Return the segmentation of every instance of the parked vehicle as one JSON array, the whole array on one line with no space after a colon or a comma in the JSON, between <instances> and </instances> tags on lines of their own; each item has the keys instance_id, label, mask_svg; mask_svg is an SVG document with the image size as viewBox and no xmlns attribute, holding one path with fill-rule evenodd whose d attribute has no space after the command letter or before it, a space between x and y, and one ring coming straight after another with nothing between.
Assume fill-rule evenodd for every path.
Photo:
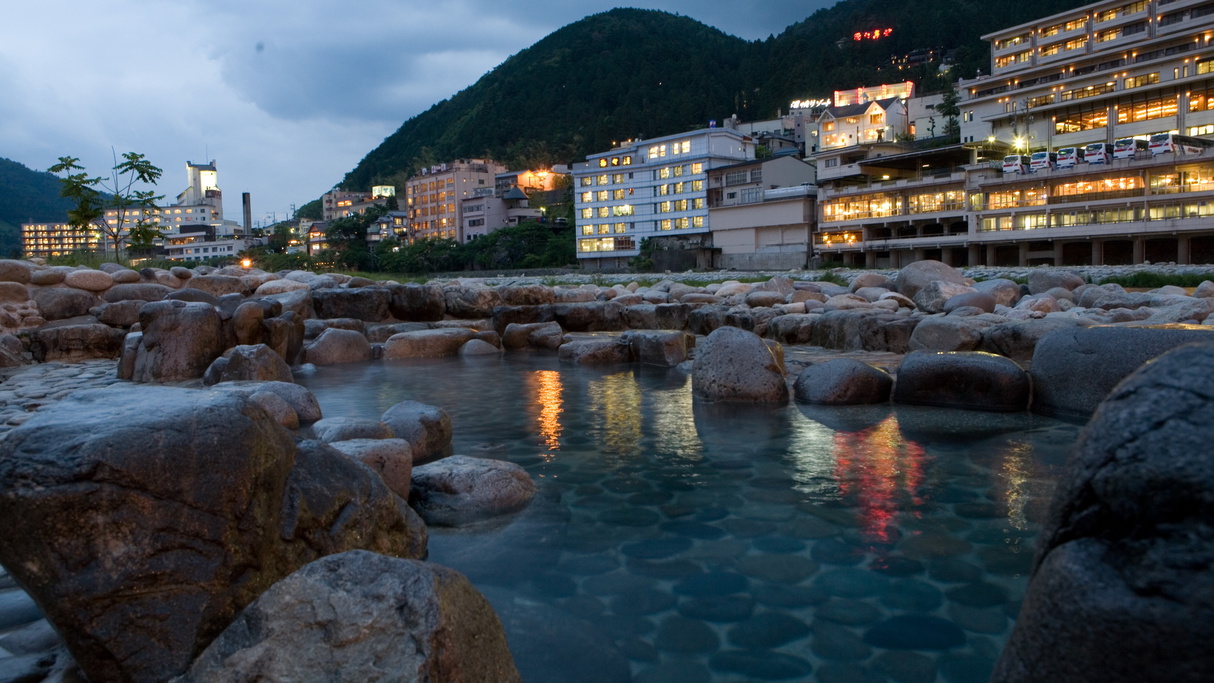
<instances>
[{"instance_id":1,"label":"parked vehicle","mask_svg":"<svg viewBox=\"0 0 1214 683\"><path fill-rule=\"evenodd\" d=\"M1076 147L1064 147L1057 150L1057 168L1072 168L1082 161L1082 156L1083 152L1082 148Z\"/></svg>"},{"instance_id":2,"label":"parked vehicle","mask_svg":"<svg viewBox=\"0 0 1214 683\"><path fill-rule=\"evenodd\" d=\"M1057 164L1057 154L1052 152L1044 151L1040 152L1034 152L1031 156L1030 165L1030 169L1033 173L1039 170L1051 170L1055 168Z\"/></svg>"},{"instance_id":3,"label":"parked vehicle","mask_svg":"<svg viewBox=\"0 0 1214 683\"><path fill-rule=\"evenodd\" d=\"M1110 163L1112 158L1113 146L1107 143L1092 143L1085 146L1084 151L1084 162L1090 164L1106 164Z\"/></svg>"},{"instance_id":4,"label":"parked vehicle","mask_svg":"<svg viewBox=\"0 0 1214 683\"><path fill-rule=\"evenodd\" d=\"M1204 149L1214 146L1214 142L1205 139L1179 135L1172 133L1162 133L1151 136L1148 147L1152 155L1157 155L1163 153L1192 154L1200 154Z\"/></svg>"},{"instance_id":5,"label":"parked vehicle","mask_svg":"<svg viewBox=\"0 0 1214 683\"><path fill-rule=\"evenodd\" d=\"M1010 173L1027 174L1029 171L1030 158L1026 155L1013 154L1004 157L1002 170L1005 174Z\"/></svg>"},{"instance_id":6,"label":"parked vehicle","mask_svg":"<svg viewBox=\"0 0 1214 683\"><path fill-rule=\"evenodd\" d=\"M1146 152L1149 147L1148 141L1143 139L1131 138L1123 138L1114 142L1113 159L1134 159L1138 151Z\"/></svg>"}]
</instances>

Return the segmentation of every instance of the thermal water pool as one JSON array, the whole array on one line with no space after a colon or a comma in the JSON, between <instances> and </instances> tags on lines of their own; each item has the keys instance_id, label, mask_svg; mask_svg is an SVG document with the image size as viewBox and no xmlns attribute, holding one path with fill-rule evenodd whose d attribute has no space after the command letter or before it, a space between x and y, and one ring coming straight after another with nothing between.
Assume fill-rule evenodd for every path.
<instances>
[{"instance_id":1,"label":"thermal water pool","mask_svg":"<svg viewBox=\"0 0 1214 683\"><path fill-rule=\"evenodd\" d=\"M519 670L526 682L819 680L824 681L985 681L1010 630L1027 582L1034 542L1056 479L1080 427L1028 414L1010 416L906 407L821 408L795 404L775 407L704 403L692 398L690 377L676 370L639 366L596 368L560 365L553 355L510 354L504 357L400 361L319 368L296 375L318 398L326 416L374 417L406 398L441 407L452 416L454 453L518 462L534 477L540 491L526 510L470 529L430 528L430 560L462 571L485 594L501 617Z\"/></svg>"}]
</instances>

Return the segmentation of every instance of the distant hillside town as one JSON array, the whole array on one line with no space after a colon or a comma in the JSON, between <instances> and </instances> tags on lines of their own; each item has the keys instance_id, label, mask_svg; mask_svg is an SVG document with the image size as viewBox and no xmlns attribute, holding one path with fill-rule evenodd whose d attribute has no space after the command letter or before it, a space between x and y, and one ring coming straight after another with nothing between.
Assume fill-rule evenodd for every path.
<instances>
[{"instance_id":1,"label":"distant hillside town","mask_svg":"<svg viewBox=\"0 0 1214 683\"><path fill-rule=\"evenodd\" d=\"M446 239L465 244L523 221L556 222L544 210L570 192L577 262L586 270L623 270L640 259L661 269L791 269L826 263L873 268L898 268L926 258L956 266L1117 265L1150 262L1213 263L1214 250L1214 5L1197 0L1105 0L984 35L990 50L990 69L940 94L920 96L911 80L837 91L828 99L794 101L773 120L745 122L735 116L675 135L619 141L573 165L516 171L490 159L451 159L411 175L403 188L382 185L365 192L335 190L322 197L323 219L300 225L299 248L314 254L326 249L326 222L390 204L365 235L369 242ZM248 235L222 221L222 208L203 192L185 191L176 204L158 210L171 258L190 258L199 248ZM49 225L22 226L28 255L68 248ZM191 187L213 169L187 164Z\"/></svg>"}]
</instances>

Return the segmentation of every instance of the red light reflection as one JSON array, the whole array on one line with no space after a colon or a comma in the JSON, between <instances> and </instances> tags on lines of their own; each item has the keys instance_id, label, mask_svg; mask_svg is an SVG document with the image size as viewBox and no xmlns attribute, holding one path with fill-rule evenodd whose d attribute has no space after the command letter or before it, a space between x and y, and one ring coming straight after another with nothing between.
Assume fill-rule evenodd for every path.
<instances>
[{"instance_id":1,"label":"red light reflection","mask_svg":"<svg viewBox=\"0 0 1214 683\"><path fill-rule=\"evenodd\" d=\"M917 492L923 481L923 447L907 440L901 435L895 416L890 416L877 425L859 432L837 432L834 437L835 475L842 496L855 504L859 512L863 534L871 541L885 543L892 541L891 531L896 513L908 502L915 506L922 502Z\"/></svg>"}]
</instances>

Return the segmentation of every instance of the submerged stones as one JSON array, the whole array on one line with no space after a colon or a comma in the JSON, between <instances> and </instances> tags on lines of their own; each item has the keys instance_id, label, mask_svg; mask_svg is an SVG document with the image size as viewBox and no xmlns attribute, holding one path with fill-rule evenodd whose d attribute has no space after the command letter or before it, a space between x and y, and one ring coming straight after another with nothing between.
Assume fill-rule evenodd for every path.
<instances>
[{"instance_id":1,"label":"submerged stones","mask_svg":"<svg viewBox=\"0 0 1214 683\"><path fill-rule=\"evenodd\" d=\"M517 510L527 504L536 493L536 486L528 474L519 465L509 462L454 455L414 469L409 501L427 523L442 526L461 526Z\"/></svg>"}]
</instances>

